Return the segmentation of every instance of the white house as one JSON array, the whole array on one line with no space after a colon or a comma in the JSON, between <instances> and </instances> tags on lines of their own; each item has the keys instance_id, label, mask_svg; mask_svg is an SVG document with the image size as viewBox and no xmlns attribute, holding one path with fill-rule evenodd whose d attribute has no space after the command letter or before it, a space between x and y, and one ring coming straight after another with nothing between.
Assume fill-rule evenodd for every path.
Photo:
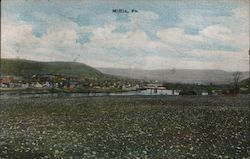
<instances>
[{"instance_id":1,"label":"white house","mask_svg":"<svg viewBox=\"0 0 250 159\"><path fill-rule=\"evenodd\" d=\"M203 92L200 94L204 96L208 95L208 92Z\"/></svg>"},{"instance_id":2,"label":"white house","mask_svg":"<svg viewBox=\"0 0 250 159\"><path fill-rule=\"evenodd\" d=\"M41 84L38 82L37 82L33 84L33 87L38 88L42 88L43 87L42 84Z\"/></svg>"}]
</instances>

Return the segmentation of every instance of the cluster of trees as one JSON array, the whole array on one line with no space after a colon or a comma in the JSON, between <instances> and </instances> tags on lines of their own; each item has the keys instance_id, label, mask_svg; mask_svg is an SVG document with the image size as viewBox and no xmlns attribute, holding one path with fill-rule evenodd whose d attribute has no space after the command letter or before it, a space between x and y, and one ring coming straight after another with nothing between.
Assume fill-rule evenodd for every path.
<instances>
[{"instance_id":1,"label":"cluster of trees","mask_svg":"<svg viewBox=\"0 0 250 159\"><path fill-rule=\"evenodd\" d=\"M239 85L240 81L240 78L242 74L242 72L235 72L234 74L233 72L233 77L232 92L234 94L238 94L240 90L240 83Z\"/></svg>"},{"instance_id":2,"label":"cluster of trees","mask_svg":"<svg viewBox=\"0 0 250 159\"><path fill-rule=\"evenodd\" d=\"M185 92L196 94L198 94L202 92L202 91L206 91L210 94L212 94L213 91L219 90L224 94L229 94L236 95L240 93L242 93L241 87L246 89L245 93L249 93L249 78L245 83L243 86L241 82L242 78L242 72L234 72L232 76L232 80L231 84L217 85L212 84L212 83L207 85L201 84L193 84L175 83L163 83L163 86L169 89L182 90Z\"/></svg>"}]
</instances>

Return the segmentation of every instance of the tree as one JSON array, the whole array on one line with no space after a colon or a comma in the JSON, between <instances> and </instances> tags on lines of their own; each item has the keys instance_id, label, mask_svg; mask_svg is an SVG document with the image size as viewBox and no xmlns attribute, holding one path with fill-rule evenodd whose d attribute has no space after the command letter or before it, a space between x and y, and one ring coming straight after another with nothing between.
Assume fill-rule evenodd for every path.
<instances>
[{"instance_id":1,"label":"tree","mask_svg":"<svg viewBox=\"0 0 250 159\"><path fill-rule=\"evenodd\" d=\"M239 81L242 74L242 72L234 72L233 75L233 94L238 94L239 92Z\"/></svg>"}]
</instances>

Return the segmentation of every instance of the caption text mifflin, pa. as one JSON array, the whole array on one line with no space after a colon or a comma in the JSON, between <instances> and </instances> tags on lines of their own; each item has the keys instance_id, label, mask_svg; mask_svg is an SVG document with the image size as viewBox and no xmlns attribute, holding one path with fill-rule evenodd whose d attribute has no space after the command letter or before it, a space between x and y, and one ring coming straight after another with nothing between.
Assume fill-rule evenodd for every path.
<instances>
[{"instance_id":1,"label":"caption text mifflin, pa.","mask_svg":"<svg viewBox=\"0 0 250 159\"><path fill-rule=\"evenodd\" d=\"M125 9L112 9L112 13L138 13L138 10L134 9L129 9L131 10Z\"/></svg>"}]
</instances>

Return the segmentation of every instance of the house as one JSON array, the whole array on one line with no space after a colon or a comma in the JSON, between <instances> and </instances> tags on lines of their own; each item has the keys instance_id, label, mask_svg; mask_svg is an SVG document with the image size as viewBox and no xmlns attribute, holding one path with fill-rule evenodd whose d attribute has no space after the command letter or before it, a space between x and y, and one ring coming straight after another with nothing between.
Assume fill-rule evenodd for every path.
<instances>
[{"instance_id":1,"label":"house","mask_svg":"<svg viewBox=\"0 0 250 159\"><path fill-rule=\"evenodd\" d=\"M135 85L136 90L140 88L140 85L138 84Z\"/></svg>"},{"instance_id":2,"label":"house","mask_svg":"<svg viewBox=\"0 0 250 159\"><path fill-rule=\"evenodd\" d=\"M22 83L21 86L21 88L29 88L30 84L28 83Z\"/></svg>"},{"instance_id":3,"label":"house","mask_svg":"<svg viewBox=\"0 0 250 159\"><path fill-rule=\"evenodd\" d=\"M78 88L79 83L76 81L69 81L67 85L67 88L70 90L74 90L77 86Z\"/></svg>"},{"instance_id":4,"label":"house","mask_svg":"<svg viewBox=\"0 0 250 159\"><path fill-rule=\"evenodd\" d=\"M2 88L9 88L11 83L11 80L9 79L2 79L0 82L1 89Z\"/></svg>"},{"instance_id":5,"label":"house","mask_svg":"<svg viewBox=\"0 0 250 159\"><path fill-rule=\"evenodd\" d=\"M212 95L222 95L223 91L222 93L222 90L213 90L211 91Z\"/></svg>"},{"instance_id":6,"label":"house","mask_svg":"<svg viewBox=\"0 0 250 159\"><path fill-rule=\"evenodd\" d=\"M182 91L178 90L172 90L172 95L180 95L178 94Z\"/></svg>"},{"instance_id":7,"label":"house","mask_svg":"<svg viewBox=\"0 0 250 159\"><path fill-rule=\"evenodd\" d=\"M166 90L166 88L161 86L157 87L155 87L159 90Z\"/></svg>"},{"instance_id":8,"label":"house","mask_svg":"<svg viewBox=\"0 0 250 159\"><path fill-rule=\"evenodd\" d=\"M76 87L76 85L72 83L68 85L68 90L74 90Z\"/></svg>"},{"instance_id":9,"label":"house","mask_svg":"<svg viewBox=\"0 0 250 159\"><path fill-rule=\"evenodd\" d=\"M52 87L52 84L50 82L46 81L43 85L43 87L47 87L48 88Z\"/></svg>"},{"instance_id":10,"label":"house","mask_svg":"<svg viewBox=\"0 0 250 159\"><path fill-rule=\"evenodd\" d=\"M42 88L44 86L38 82L37 82L32 85L32 86L36 88Z\"/></svg>"},{"instance_id":11,"label":"house","mask_svg":"<svg viewBox=\"0 0 250 159\"><path fill-rule=\"evenodd\" d=\"M67 84L63 81L59 81L61 82L57 82L53 84L50 85L53 86L56 88L64 88L65 84Z\"/></svg>"},{"instance_id":12,"label":"house","mask_svg":"<svg viewBox=\"0 0 250 159\"><path fill-rule=\"evenodd\" d=\"M56 82L53 86L56 88L59 88L59 83Z\"/></svg>"},{"instance_id":13,"label":"house","mask_svg":"<svg viewBox=\"0 0 250 159\"><path fill-rule=\"evenodd\" d=\"M129 85L123 84L122 86L122 90L130 90L130 89Z\"/></svg>"},{"instance_id":14,"label":"house","mask_svg":"<svg viewBox=\"0 0 250 159\"><path fill-rule=\"evenodd\" d=\"M208 92L201 92L201 95L205 96L208 95Z\"/></svg>"},{"instance_id":15,"label":"house","mask_svg":"<svg viewBox=\"0 0 250 159\"><path fill-rule=\"evenodd\" d=\"M50 81L56 79L57 76L52 74L44 73L46 74L38 74L32 75L32 79L33 79L45 82L46 81Z\"/></svg>"},{"instance_id":16,"label":"house","mask_svg":"<svg viewBox=\"0 0 250 159\"><path fill-rule=\"evenodd\" d=\"M157 90L166 90L166 87L163 86L163 84L157 83L150 83L145 86L143 87L146 89L153 89L156 94L157 92Z\"/></svg>"}]
</instances>

